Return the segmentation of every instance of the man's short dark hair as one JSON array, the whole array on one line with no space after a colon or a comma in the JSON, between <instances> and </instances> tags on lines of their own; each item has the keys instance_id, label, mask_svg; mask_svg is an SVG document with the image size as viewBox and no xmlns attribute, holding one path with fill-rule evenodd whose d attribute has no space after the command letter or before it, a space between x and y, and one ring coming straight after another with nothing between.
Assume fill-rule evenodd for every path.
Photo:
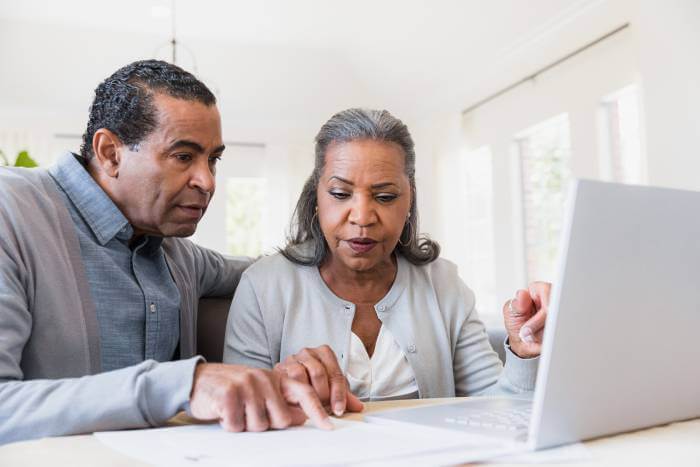
<instances>
[{"instance_id":1,"label":"man's short dark hair","mask_svg":"<svg viewBox=\"0 0 700 467\"><path fill-rule=\"evenodd\" d=\"M134 62L118 70L100 84L95 91L95 97L91 105L89 118L80 151L82 156L88 160L93 157L92 142L95 132L102 128L108 129L118 136L121 142L133 149L151 132L155 129L158 123L156 107L154 103L154 95L159 92L176 98L200 102L208 106L216 104L216 97L203 83L190 73L173 64L157 60L144 60Z\"/></svg>"}]
</instances>

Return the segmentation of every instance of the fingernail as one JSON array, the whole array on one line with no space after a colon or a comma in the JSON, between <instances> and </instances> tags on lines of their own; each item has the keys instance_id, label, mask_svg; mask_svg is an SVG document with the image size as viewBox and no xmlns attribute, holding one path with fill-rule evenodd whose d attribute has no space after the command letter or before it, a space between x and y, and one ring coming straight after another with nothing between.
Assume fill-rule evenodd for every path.
<instances>
[{"instance_id":1,"label":"fingernail","mask_svg":"<svg viewBox=\"0 0 700 467\"><path fill-rule=\"evenodd\" d=\"M530 328L525 326L524 326L520 329L519 334L519 338L524 342L530 344L535 342L534 337Z\"/></svg>"},{"instance_id":2,"label":"fingernail","mask_svg":"<svg viewBox=\"0 0 700 467\"><path fill-rule=\"evenodd\" d=\"M326 417L322 422L323 426L321 427L326 430L333 430L335 427L333 423L329 417Z\"/></svg>"},{"instance_id":3,"label":"fingernail","mask_svg":"<svg viewBox=\"0 0 700 467\"><path fill-rule=\"evenodd\" d=\"M336 416L339 416L343 415L344 411L344 408L341 402L336 402L333 406L333 411Z\"/></svg>"}]
</instances>

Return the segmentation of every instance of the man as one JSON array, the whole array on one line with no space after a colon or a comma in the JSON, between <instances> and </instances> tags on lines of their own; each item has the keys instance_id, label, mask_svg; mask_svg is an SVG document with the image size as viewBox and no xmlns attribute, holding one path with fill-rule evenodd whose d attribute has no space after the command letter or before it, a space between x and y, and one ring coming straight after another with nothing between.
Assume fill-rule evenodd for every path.
<instances>
[{"instance_id":1,"label":"man","mask_svg":"<svg viewBox=\"0 0 700 467\"><path fill-rule=\"evenodd\" d=\"M132 63L114 73L97 87L80 155L66 154L51 169L1 169L0 174L0 424L0 443L37 437L159 425L183 409L198 419L217 420L229 431L263 430L301 424L308 415L318 427L329 428L331 423L311 386L276 373L232 365L210 364L195 356L196 312L199 296L231 296L248 261L233 261L181 238L193 234L215 191L215 167L223 152L220 118L214 95L191 74L164 62L150 60Z\"/></svg>"}]
</instances>

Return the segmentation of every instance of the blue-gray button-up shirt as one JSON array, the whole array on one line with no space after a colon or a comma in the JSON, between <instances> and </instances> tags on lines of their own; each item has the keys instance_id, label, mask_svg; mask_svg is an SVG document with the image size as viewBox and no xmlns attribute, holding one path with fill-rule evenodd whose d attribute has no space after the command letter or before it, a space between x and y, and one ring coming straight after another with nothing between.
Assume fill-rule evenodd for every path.
<instances>
[{"instance_id":1,"label":"blue-gray button-up shirt","mask_svg":"<svg viewBox=\"0 0 700 467\"><path fill-rule=\"evenodd\" d=\"M161 245L162 237L145 236L130 244L134 231L126 218L85 169L78 155L68 163L59 165L54 177L64 196L64 200L75 225L91 294L94 302L99 325L102 372L135 365L145 360L169 361L177 357L180 327L179 322L180 294L168 268Z\"/></svg>"}]
</instances>

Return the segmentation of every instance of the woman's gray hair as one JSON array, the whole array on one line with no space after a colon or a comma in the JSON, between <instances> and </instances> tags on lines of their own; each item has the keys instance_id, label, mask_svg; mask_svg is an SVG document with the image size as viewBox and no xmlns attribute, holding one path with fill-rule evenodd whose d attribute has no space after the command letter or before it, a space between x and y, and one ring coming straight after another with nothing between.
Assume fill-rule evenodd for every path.
<instances>
[{"instance_id":1,"label":"woman's gray hair","mask_svg":"<svg viewBox=\"0 0 700 467\"><path fill-rule=\"evenodd\" d=\"M415 153L413 140L405 124L385 110L375 110L355 108L338 112L322 126L315 139L315 163L313 171L304 186L294 212L286 247L279 251L289 260L300 265L317 266L323 263L329 251L316 214L318 185L325 163L326 152L332 143L344 143L359 140L370 140L390 142L400 146L405 157L405 171L410 183L412 198L409 215L394 251L401 254L410 262L417 265L427 264L438 258L440 251L439 244L426 236L419 234L415 177Z\"/></svg>"}]
</instances>

